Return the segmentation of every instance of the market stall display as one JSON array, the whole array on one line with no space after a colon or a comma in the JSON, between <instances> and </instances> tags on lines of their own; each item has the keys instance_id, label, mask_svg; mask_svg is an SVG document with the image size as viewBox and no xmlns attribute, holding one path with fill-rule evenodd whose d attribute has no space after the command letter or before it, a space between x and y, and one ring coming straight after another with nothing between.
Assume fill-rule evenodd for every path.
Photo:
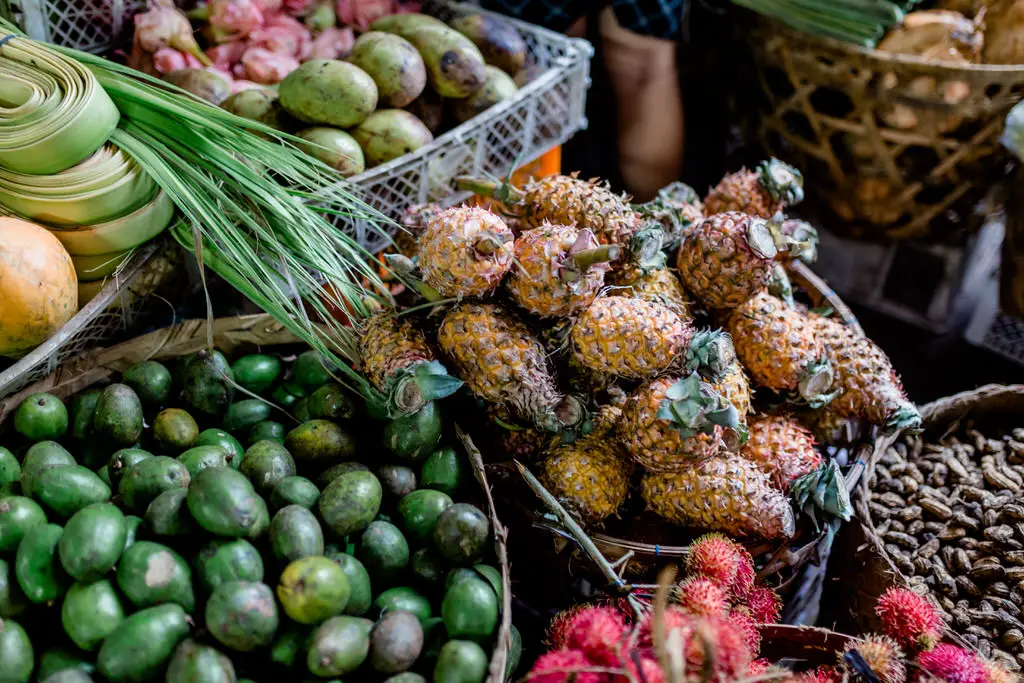
<instances>
[{"instance_id":1,"label":"market stall display","mask_svg":"<svg viewBox=\"0 0 1024 683\"><path fill-rule=\"evenodd\" d=\"M226 681L266 675L331 678L360 671L382 680L412 670L438 681L500 681L516 668L518 640L509 622L510 587L501 526L474 479L487 489L478 454L454 441L453 425L438 416L415 435L422 447L418 457L386 455L388 425L368 430L362 401L336 383L318 357L267 315L185 323L82 357L0 404L0 425L3 429L0 564L0 673L5 681L46 680L63 669L77 669L80 680L136 681L166 675L168 681L195 681L200 674ZM290 412L276 409L262 397L292 396Z\"/></svg>"}]
</instances>

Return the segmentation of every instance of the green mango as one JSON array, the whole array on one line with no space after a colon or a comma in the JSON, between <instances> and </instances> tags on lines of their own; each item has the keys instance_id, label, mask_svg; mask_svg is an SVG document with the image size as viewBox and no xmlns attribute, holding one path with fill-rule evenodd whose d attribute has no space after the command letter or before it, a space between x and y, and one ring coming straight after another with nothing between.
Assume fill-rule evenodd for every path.
<instances>
[{"instance_id":1,"label":"green mango","mask_svg":"<svg viewBox=\"0 0 1024 683\"><path fill-rule=\"evenodd\" d=\"M498 624L499 608L495 591L486 580L473 578L460 581L448 589L442 602L441 613L447 633L452 638L484 642L492 636Z\"/></svg>"},{"instance_id":2,"label":"green mango","mask_svg":"<svg viewBox=\"0 0 1024 683\"><path fill-rule=\"evenodd\" d=\"M456 565L472 564L480 559L487 549L490 536L489 522L486 515L477 507L466 503L455 503L445 508L437 518L433 531L434 546L446 560Z\"/></svg>"},{"instance_id":3,"label":"green mango","mask_svg":"<svg viewBox=\"0 0 1024 683\"><path fill-rule=\"evenodd\" d=\"M353 672L365 661L369 653L370 641L370 633L373 627L373 622L359 617L345 616L336 616L322 623L313 633L307 653L307 666L310 672L319 677L339 676Z\"/></svg>"},{"instance_id":4,"label":"green mango","mask_svg":"<svg viewBox=\"0 0 1024 683\"><path fill-rule=\"evenodd\" d=\"M236 682L234 667L230 659L212 647L198 644L191 640L185 640L179 645L171 659L168 666L165 679L166 683L232 683Z\"/></svg>"},{"instance_id":5,"label":"green mango","mask_svg":"<svg viewBox=\"0 0 1024 683\"><path fill-rule=\"evenodd\" d=\"M142 404L137 394L128 385L115 383L104 388L96 406L93 422L93 430L96 436L110 444L122 447L128 447L138 443L144 428Z\"/></svg>"},{"instance_id":6,"label":"green mango","mask_svg":"<svg viewBox=\"0 0 1024 683\"><path fill-rule=\"evenodd\" d=\"M192 478L184 464L168 456L155 456L140 460L125 471L119 483L119 494L125 507L131 510L144 511L152 501L164 491L175 488L188 488Z\"/></svg>"},{"instance_id":7,"label":"green mango","mask_svg":"<svg viewBox=\"0 0 1024 683\"><path fill-rule=\"evenodd\" d=\"M242 538L232 540L214 540L207 544L199 552L194 564L200 580L207 591L211 592L224 583L232 581L262 582L264 575L264 566L260 554L252 544Z\"/></svg>"},{"instance_id":8,"label":"green mango","mask_svg":"<svg viewBox=\"0 0 1024 683\"><path fill-rule=\"evenodd\" d=\"M338 564L325 557L311 556L291 562L281 574L277 590L277 594L287 615L294 621L304 624L316 624L332 616L342 613L346 606L350 596L350 589L346 575Z\"/></svg>"},{"instance_id":9,"label":"green mango","mask_svg":"<svg viewBox=\"0 0 1024 683\"><path fill-rule=\"evenodd\" d=\"M191 477L195 477L200 471L209 467L232 467L236 469L232 461L234 456L230 454L221 446L198 446L191 448L178 457L178 461L186 467Z\"/></svg>"},{"instance_id":10,"label":"green mango","mask_svg":"<svg viewBox=\"0 0 1024 683\"><path fill-rule=\"evenodd\" d=\"M400 611L409 612L415 615L425 626L432 616L431 604L428 598L414 589L406 586L398 586L382 592L374 599L373 606L377 612L382 614L390 612Z\"/></svg>"},{"instance_id":11,"label":"green mango","mask_svg":"<svg viewBox=\"0 0 1024 683\"><path fill-rule=\"evenodd\" d=\"M457 99L468 97L483 86L486 80L485 63L479 50L472 41L449 27L429 25L400 33L422 54L430 84L437 93L446 98Z\"/></svg>"},{"instance_id":12,"label":"green mango","mask_svg":"<svg viewBox=\"0 0 1024 683\"><path fill-rule=\"evenodd\" d=\"M339 460L349 460L356 455L356 440L340 426L327 420L315 419L303 423L289 432L285 439L285 446L298 462L321 467L333 464Z\"/></svg>"},{"instance_id":13,"label":"green mango","mask_svg":"<svg viewBox=\"0 0 1024 683\"><path fill-rule=\"evenodd\" d=\"M417 461L427 456L438 446L443 430L443 423L440 409L435 401L431 401L418 411L410 415L392 420L385 425L382 437L383 445L396 455L407 460Z\"/></svg>"},{"instance_id":14,"label":"green mango","mask_svg":"<svg viewBox=\"0 0 1024 683\"><path fill-rule=\"evenodd\" d=\"M201 432L193 446L218 446L227 451L231 457L230 462L232 467L236 469L240 467L241 461L244 454L244 449L239 441L227 432L223 430L214 428L210 428Z\"/></svg>"},{"instance_id":15,"label":"green mango","mask_svg":"<svg viewBox=\"0 0 1024 683\"><path fill-rule=\"evenodd\" d=\"M361 616L367 613L371 607L373 595L370 576L365 567L357 558L350 554L339 552L325 552L325 556L338 564L346 576L350 589L349 599L342 613L354 616Z\"/></svg>"},{"instance_id":16,"label":"green mango","mask_svg":"<svg viewBox=\"0 0 1024 683\"><path fill-rule=\"evenodd\" d=\"M413 492L399 500L398 509L399 524L406 535L414 544L422 546L428 543L431 539L438 519L443 512L453 504L451 499L447 494L430 489L423 489Z\"/></svg>"},{"instance_id":17,"label":"green mango","mask_svg":"<svg viewBox=\"0 0 1024 683\"><path fill-rule=\"evenodd\" d=\"M214 590L205 608L206 625L211 634L222 644L232 649L245 652L265 647L271 644L279 623L278 613L273 591L264 583L236 581L222 584Z\"/></svg>"},{"instance_id":18,"label":"green mango","mask_svg":"<svg viewBox=\"0 0 1024 683\"><path fill-rule=\"evenodd\" d=\"M416 150L432 142L433 135L423 122L413 114L402 109L379 109L371 114L353 130L352 135L358 142L364 153L367 164L371 167L386 163L403 155Z\"/></svg>"},{"instance_id":19,"label":"green mango","mask_svg":"<svg viewBox=\"0 0 1024 683\"><path fill-rule=\"evenodd\" d=\"M282 423L271 420L264 420L254 425L247 434L247 442L250 446L262 440L268 440L277 442L283 444L286 436L287 430Z\"/></svg>"},{"instance_id":20,"label":"green mango","mask_svg":"<svg viewBox=\"0 0 1024 683\"><path fill-rule=\"evenodd\" d=\"M311 481L303 477L297 476L289 476L277 482L271 494L270 503L274 508L279 509L289 505L300 505L308 509L312 509L319 498L320 492L316 485Z\"/></svg>"},{"instance_id":21,"label":"green mango","mask_svg":"<svg viewBox=\"0 0 1024 683\"><path fill-rule=\"evenodd\" d=\"M454 639L447 642L441 649L433 673L433 683L482 683L486 677L488 666L488 658L483 649L476 643L471 641Z\"/></svg>"},{"instance_id":22,"label":"green mango","mask_svg":"<svg viewBox=\"0 0 1024 683\"><path fill-rule=\"evenodd\" d=\"M127 531L125 516L116 506L108 503L98 503L79 510L68 520L58 545L58 551L61 563L67 573L77 580L87 582L99 579L114 566L124 550Z\"/></svg>"},{"instance_id":23,"label":"green mango","mask_svg":"<svg viewBox=\"0 0 1024 683\"><path fill-rule=\"evenodd\" d=\"M229 432L243 432L251 428L258 423L269 419L271 412L271 405L261 399L247 399L230 404L222 420L222 427Z\"/></svg>"},{"instance_id":24,"label":"green mango","mask_svg":"<svg viewBox=\"0 0 1024 683\"><path fill-rule=\"evenodd\" d=\"M286 447L274 441L261 441L252 445L246 452L243 458L240 470L250 480L257 491L262 495L268 497L278 482L296 474L296 463Z\"/></svg>"},{"instance_id":25,"label":"green mango","mask_svg":"<svg viewBox=\"0 0 1024 683\"><path fill-rule=\"evenodd\" d=\"M170 399L173 383L171 374L167 367L157 361L149 360L132 365L123 372L122 381L134 390L143 404L153 407L163 406Z\"/></svg>"},{"instance_id":26,"label":"green mango","mask_svg":"<svg viewBox=\"0 0 1024 683\"><path fill-rule=\"evenodd\" d=\"M293 623L286 623L276 637L271 648L271 659L274 663L286 667L292 667L301 652L304 648L309 636L305 629Z\"/></svg>"},{"instance_id":27,"label":"green mango","mask_svg":"<svg viewBox=\"0 0 1024 683\"><path fill-rule=\"evenodd\" d=\"M34 603L43 604L57 600L65 594L72 581L60 564L57 548L63 532L62 527L52 524L44 524L33 528L27 532L18 547L15 562L15 573L19 586L26 597Z\"/></svg>"},{"instance_id":28,"label":"green mango","mask_svg":"<svg viewBox=\"0 0 1024 683\"><path fill-rule=\"evenodd\" d=\"M232 369L236 382L245 389L254 393L262 393L271 387L282 374L282 362L276 357L264 354L250 354L238 358L232 365Z\"/></svg>"},{"instance_id":29,"label":"green mango","mask_svg":"<svg viewBox=\"0 0 1024 683\"><path fill-rule=\"evenodd\" d=\"M197 422L187 411L177 408L167 408L155 416L153 424L153 437L161 452L171 454L179 453L184 450L192 447L199 434L199 428Z\"/></svg>"},{"instance_id":30,"label":"green mango","mask_svg":"<svg viewBox=\"0 0 1024 683\"><path fill-rule=\"evenodd\" d=\"M169 547L148 541L138 541L123 554L117 568L117 583L123 593L139 609L161 604L176 603L189 612L194 609L195 601L191 577L191 570L183 558Z\"/></svg>"},{"instance_id":31,"label":"green mango","mask_svg":"<svg viewBox=\"0 0 1024 683\"><path fill-rule=\"evenodd\" d=\"M30 499L22 496L7 496L0 499L0 552L14 550L29 530L47 523L46 515L40 506Z\"/></svg>"},{"instance_id":32,"label":"green mango","mask_svg":"<svg viewBox=\"0 0 1024 683\"><path fill-rule=\"evenodd\" d=\"M111 497L111 490L97 474L82 466L75 465L49 469L42 472L34 484L35 496L44 506L61 517L69 517L79 510L91 504L107 502Z\"/></svg>"},{"instance_id":33,"label":"green mango","mask_svg":"<svg viewBox=\"0 0 1024 683\"><path fill-rule=\"evenodd\" d=\"M153 457L153 454L146 450L137 448L127 448L118 450L112 454L107 465L109 474L113 487L118 487L123 476L126 471L139 462L144 459Z\"/></svg>"},{"instance_id":34,"label":"green mango","mask_svg":"<svg viewBox=\"0 0 1024 683\"><path fill-rule=\"evenodd\" d=\"M97 649L104 639L118 627L125 617L124 611L113 585L109 580L103 579L92 583L76 583L69 589L62 605L61 618L65 632L76 645L83 650L90 651Z\"/></svg>"},{"instance_id":35,"label":"green mango","mask_svg":"<svg viewBox=\"0 0 1024 683\"><path fill-rule=\"evenodd\" d=\"M91 388L78 393L71 400L69 407L69 432L71 437L77 441L84 442L92 436L92 426L95 412L102 390L97 388Z\"/></svg>"},{"instance_id":36,"label":"green mango","mask_svg":"<svg viewBox=\"0 0 1024 683\"><path fill-rule=\"evenodd\" d=\"M433 451L423 463L420 475L420 487L441 491L452 497L466 478L466 466L463 459L453 448L445 447Z\"/></svg>"},{"instance_id":37,"label":"green mango","mask_svg":"<svg viewBox=\"0 0 1024 683\"><path fill-rule=\"evenodd\" d=\"M17 459L12 452L5 448L0 447L0 495L12 495L17 493L20 489L21 467Z\"/></svg>"},{"instance_id":38,"label":"green mango","mask_svg":"<svg viewBox=\"0 0 1024 683\"><path fill-rule=\"evenodd\" d=\"M44 652L39 656L38 668L36 672L37 680L42 682L61 672L75 670L88 675L95 671L95 664L83 658L83 654L59 647L55 647Z\"/></svg>"},{"instance_id":39,"label":"green mango","mask_svg":"<svg viewBox=\"0 0 1024 683\"><path fill-rule=\"evenodd\" d=\"M317 352L310 350L298 355L292 366L292 379L296 382L308 393L325 384L331 380L331 371Z\"/></svg>"},{"instance_id":40,"label":"green mango","mask_svg":"<svg viewBox=\"0 0 1024 683\"><path fill-rule=\"evenodd\" d=\"M29 604L18 583L14 566L5 560L0 559L0 619L10 619L18 616Z\"/></svg>"},{"instance_id":41,"label":"green mango","mask_svg":"<svg viewBox=\"0 0 1024 683\"><path fill-rule=\"evenodd\" d=\"M349 55L348 60L368 73L374 80L378 88L380 101L383 106L398 108L403 107L415 100L423 91L426 86L426 71L423 59L415 47L402 37L393 34L371 31L362 34L355 42Z\"/></svg>"},{"instance_id":42,"label":"green mango","mask_svg":"<svg viewBox=\"0 0 1024 683\"><path fill-rule=\"evenodd\" d=\"M45 471L52 468L75 465L77 464L73 456L61 445L53 441L43 441L35 444L26 451L21 466L21 486L22 494L34 498L36 480Z\"/></svg>"},{"instance_id":43,"label":"green mango","mask_svg":"<svg viewBox=\"0 0 1024 683\"><path fill-rule=\"evenodd\" d=\"M149 680L159 674L177 646L189 634L189 625L185 611L178 604L165 604L139 611L125 618L115 630L104 640L99 652L97 661L99 672L112 683L125 683Z\"/></svg>"},{"instance_id":44,"label":"green mango","mask_svg":"<svg viewBox=\"0 0 1024 683\"><path fill-rule=\"evenodd\" d=\"M362 531L373 521L380 509L382 490L380 483L374 474L368 471L352 471L335 478L322 492L318 502L318 508L322 518L337 535L343 536Z\"/></svg>"},{"instance_id":45,"label":"green mango","mask_svg":"<svg viewBox=\"0 0 1024 683\"><path fill-rule=\"evenodd\" d=\"M145 514L145 522L148 529L156 536L188 536L196 532L198 528L187 507L187 490L182 488L175 488L162 492L148 507Z\"/></svg>"},{"instance_id":46,"label":"green mango","mask_svg":"<svg viewBox=\"0 0 1024 683\"><path fill-rule=\"evenodd\" d=\"M315 516L307 509L298 505L289 505L277 512L271 521L269 529L269 539L275 556L288 563L306 556L321 556L324 550L324 540L321 528Z\"/></svg>"},{"instance_id":47,"label":"green mango","mask_svg":"<svg viewBox=\"0 0 1024 683\"><path fill-rule=\"evenodd\" d=\"M210 533L222 536L257 538L268 530L269 514L265 501L256 493L248 479L241 473L229 468L208 468L198 474L189 489L187 500L188 508L201 527Z\"/></svg>"},{"instance_id":48,"label":"green mango","mask_svg":"<svg viewBox=\"0 0 1024 683\"><path fill-rule=\"evenodd\" d=\"M215 350L211 352L204 350L195 354L186 364L183 381L185 403L192 409L207 416L220 416L226 411L234 396L233 373L231 368L223 354Z\"/></svg>"},{"instance_id":49,"label":"green mango","mask_svg":"<svg viewBox=\"0 0 1024 683\"><path fill-rule=\"evenodd\" d=\"M341 421L353 419L357 413L356 405L341 385L332 382L318 388L310 395L308 405L310 417L314 419L323 419L331 421Z\"/></svg>"},{"instance_id":50,"label":"green mango","mask_svg":"<svg viewBox=\"0 0 1024 683\"><path fill-rule=\"evenodd\" d=\"M36 393L25 398L14 411L14 417L13 421L15 430L27 439L34 442L60 439L67 432L69 420L67 409L59 398L51 394L45 393Z\"/></svg>"},{"instance_id":51,"label":"green mango","mask_svg":"<svg viewBox=\"0 0 1024 683\"><path fill-rule=\"evenodd\" d=\"M358 471L369 472L370 470L366 465L356 462L344 462L326 469L315 478L315 483L319 489L323 490L332 482L344 474Z\"/></svg>"},{"instance_id":52,"label":"green mango","mask_svg":"<svg viewBox=\"0 0 1024 683\"><path fill-rule=\"evenodd\" d=\"M381 585L392 585L408 565L410 554L409 545L402 533L396 526L386 521L376 520L369 524L360 537L356 555Z\"/></svg>"},{"instance_id":53,"label":"green mango","mask_svg":"<svg viewBox=\"0 0 1024 683\"><path fill-rule=\"evenodd\" d=\"M451 27L467 37L479 48L487 64L501 69L509 75L513 76L520 72L526 64L528 53L528 48L519 31L508 22L496 16L479 13L471 13L457 17L449 22Z\"/></svg>"},{"instance_id":54,"label":"green mango","mask_svg":"<svg viewBox=\"0 0 1024 683\"><path fill-rule=\"evenodd\" d=\"M28 683L34 668L34 653L32 644L24 630L17 622L7 619L0 622L0 681L7 683Z\"/></svg>"}]
</instances>

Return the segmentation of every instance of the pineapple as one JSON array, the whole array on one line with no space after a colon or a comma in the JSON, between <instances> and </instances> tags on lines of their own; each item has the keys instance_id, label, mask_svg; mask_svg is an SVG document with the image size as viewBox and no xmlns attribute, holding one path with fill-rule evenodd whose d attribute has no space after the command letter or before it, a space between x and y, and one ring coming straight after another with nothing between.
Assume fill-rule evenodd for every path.
<instances>
[{"instance_id":1,"label":"pineapple","mask_svg":"<svg viewBox=\"0 0 1024 683\"><path fill-rule=\"evenodd\" d=\"M656 376L670 368L692 341L695 331L689 320L681 318L669 308L658 303L619 296L606 296L597 300L579 317L570 334L574 353L581 365L605 375L614 375L634 379L643 379Z\"/></svg>"},{"instance_id":2,"label":"pineapple","mask_svg":"<svg viewBox=\"0 0 1024 683\"><path fill-rule=\"evenodd\" d=\"M419 242L419 265L426 283L442 296L451 297L483 296L493 291L500 283L512 266L513 258L513 233L497 215L487 210L473 207L456 207L444 211L431 219Z\"/></svg>"},{"instance_id":3,"label":"pineapple","mask_svg":"<svg viewBox=\"0 0 1024 683\"><path fill-rule=\"evenodd\" d=\"M539 430L532 426L519 423L504 406L490 405L487 412L490 419L490 433L504 460L514 460L533 461L546 450L548 444L554 436L550 432Z\"/></svg>"},{"instance_id":4,"label":"pineapple","mask_svg":"<svg viewBox=\"0 0 1024 683\"><path fill-rule=\"evenodd\" d=\"M449 376L422 332L406 318L398 319L392 311L378 311L366 320L359 339L359 350L364 372L372 384L391 401L390 409L406 414L416 411L429 401L445 397L455 392L463 384L460 380Z\"/></svg>"},{"instance_id":5,"label":"pineapple","mask_svg":"<svg viewBox=\"0 0 1024 683\"><path fill-rule=\"evenodd\" d=\"M791 538L795 532L795 518L787 498L771 486L769 478L752 463L737 456L728 455L709 459L677 472L647 473L642 482L642 494L650 510L668 521L685 526L720 532L739 537L753 537L769 540Z\"/></svg>"},{"instance_id":6,"label":"pineapple","mask_svg":"<svg viewBox=\"0 0 1024 683\"><path fill-rule=\"evenodd\" d=\"M868 338L854 334L844 324L810 312L809 319L817 339L824 345L836 374L836 385L842 392L830 403L829 408L835 415L864 421L882 427L886 433L917 428L921 422L920 414L907 398L887 356Z\"/></svg>"},{"instance_id":7,"label":"pineapple","mask_svg":"<svg viewBox=\"0 0 1024 683\"><path fill-rule=\"evenodd\" d=\"M472 178L459 178L456 183L459 188L495 198L510 208L520 207L522 219L527 226L538 227L546 223L569 225L592 229L600 244L617 244L624 248L628 246L632 237L643 225L643 221L632 209L625 198L615 194L606 186L593 181L581 181L574 175L553 175L530 181L524 188L518 189L506 183L499 186Z\"/></svg>"},{"instance_id":8,"label":"pineapple","mask_svg":"<svg viewBox=\"0 0 1024 683\"><path fill-rule=\"evenodd\" d=\"M438 342L445 355L452 360L460 375L474 395L483 400L505 406L515 415L544 429L557 432L578 425L585 417L582 407L577 400L560 393L546 363L546 353L542 345L530 332L529 328L512 313L495 304L466 303L450 310L442 321L438 334Z\"/></svg>"},{"instance_id":9,"label":"pineapple","mask_svg":"<svg viewBox=\"0 0 1024 683\"><path fill-rule=\"evenodd\" d=\"M419 251L419 238L425 230L431 220L442 212L443 208L434 202L409 206L403 212L399 222L404 229L397 232L394 239L395 246L399 253L409 258L415 258Z\"/></svg>"},{"instance_id":10,"label":"pineapple","mask_svg":"<svg viewBox=\"0 0 1024 683\"><path fill-rule=\"evenodd\" d=\"M692 318L687 296L676 274L671 270L664 267L648 269L638 266L632 266L619 269L611 276L611 284L617 287L631 288L625 291L615 291L619 295L631 295L636 298L652 301L666 306L684 320Z\"/></svg>"},{"instance_id":11,"label":"pineapple","mask_svg":"<svg viewBox=\"0 0 1024 683\"><path fill-rule=\"evenodd\" d=\"M704 202L705 215L710 216L725 212L739 212L765 219L769 219L782 209L800 202L803 198L803 176L797 169L773 158L760 164L755 172L744 169L724 177L715 188L710 191Z\"/></svg>"},{"instance_id":12,"label":"pineapple","mask_svg":"<svg viewBox=\"0 0 1024 683\"><path fill-rule=\"evenodd\" d=\"M687 290L709 308L735 308L768 287L776 260L781 255L772 229L766 221L736 212L726 212L712 216L687 235L677 255L677 266L680 278Z\"/></svg>"},{"instance_id":13,"label":"pineapple","mask_svg":"<svg viewBox=\"0 0 1024 683\"><path fill-rule=\"evenodd\" d=\"M755 417L748 424L749 436L740 453L742 457L754 463L771 478L772 484L778 489L785 492L795 480L818 469L822 463L822 458L814 447L814 440L809 431L789 417L764 415Z\"/></svg>"},{"instance_id":14,"label":"pineapple","mask_svg":"<svg viewBox=\"0 0 1024 683\"><path fill-rule=\"evenodd\" d=\"M620 411L606 406L597 417L594 431L572 443L555 446L541 465L541 479L550 492L586 525L597 524L618 511L626 501L633 468L616 441L609 437Z\"/></svg>"},{"instance_id":15,"label":"pineapple","mask_svg":"<svg viewBox=\"0 0 1024 683\"><path fill-rule=\"evenodd\" d=\"M630 457L649 471L676 471L718 454L724 446L724 425L736 427L735 413L722 405L721 398L695 373L685 378L661 377L636 389L628 398L618 425L619 438Z\"/></svg>"},{"instance_id":16,"label":"pineapple","mask_svg":"<svg viewBox=\"0 0 1024 683\"><path fill-rule=\"evenodd\" d=\"M808 222L797 219L786 219L781 224L780 229L783 235L800 244L801 248L795 257L810 266L817 261L819 243L820 239L817 229ZM787 252L786 256L793 256L792 252Z\"/></svg>"},{"instance_id":17,"label":"pineapple","mask_svg":"<svg viewBox=\"0 0 1024 683\"><path fill-rule=\"evenodd\" d=\"M643 219L655 221L661 226L665 234L665 245L667 249L676 250L687 232L704 220L704 207L696 193L692 188L682 182L674 182L660 190L654 200L634 207Z\"/></svg>"},{"instance_id":18,"label":"pineapple","mask_svg":"<svg viewBox=\"0 0 1024 683\"><path fill-rule=\"evenodd\" d=\"M728 320L727 329L732 338L738 357L757 384L780 392L795 391L813 407L820 407L832 400L833 369L825 353L824 345L816 338L812 323L805 315L784 305L782 301L762 292L733 311Z\"/></svg>"},{"instance_id":19,"label":"pineapple","mask_svg":"<svg viewBox=\"0 0 1024 683\"><path fill-rule=\"evenodd\" d=\"M860 421L855 418L846 417L837 413L830 404L822 409L800 414L801 423L810 430L818 442L831 445L850 445L854 443L860 432Z\"/></svg>"},{"instance_id":20,"label":"pineapple","mask_svg":"<svg viewBox=\"0 0 1024 683\"><path fill-rule=\"evenodd\" d=\"M590 305L604 284L604 275L608 268L607 263L618 257L619 249L616 245L598 246L592 232L567 226L545 225L524 233L516 239L514 249L515 265L506 285L511 298L522 308L540 317L564 317L577 314Z\"/></svg>"},{"instance_id":21,"label":"pineapple","mask_svg":"<svg viewBox=\"0 0 1024 683\"><path fill-rule=\"evenodd\" d=\"M739 422L744 423L751 410L752 391L745 371L739 362L735 360L728 364L717 380L711 382L712 389L731 404L737 410Z\"/></svg>"}]
</instances>

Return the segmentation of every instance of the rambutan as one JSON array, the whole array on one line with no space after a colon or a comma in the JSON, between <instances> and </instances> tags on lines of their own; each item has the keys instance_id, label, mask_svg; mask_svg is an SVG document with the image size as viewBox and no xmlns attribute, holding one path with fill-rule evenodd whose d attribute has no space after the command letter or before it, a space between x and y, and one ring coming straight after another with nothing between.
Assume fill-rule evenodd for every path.
<instances>
[{"instance_id":1,"label":"rambutan","mask_svg":"<svg viewBox=\"0 0 1024 683\"><path fill-rule=\"evenodd\" d=\"M567 649L560 649L552 651L540 656L536 661L528 677L532 683L584 683L602 683L604 677L601 673L590 671L585 671L581 669L594 668L595 664L589 660L582 651Z\"/></svg>"},{"instance_id":2,"label":"rambutan","mask_svg":"<svg viewBox=\"0 0 1024 683\"><path fill-rule=\"evenodd\" d=\"M591 605L583 604L578 604L568 608L557 613L552 619L546 632L545 643L553 650L555 650L567 647L567 630L568 626L574 617L582 611L589 608Z\"/></svg>"},{"instance_id":3,"label":"rambutan","mask_svg":"<svg viewBox=\"0 0 1024 683\"><path fill-rule=\"evenodd\" d=\"M747 549L741 545L734 543L738 555L737 574L730 587L733 596L738 599L745 599L754 586L756 575L753 558Z\"/></svg>"},{"instance_id":4,"label":"rambutan","mask_svg":"<svg viewBox=\"0 0 1024 683\"><path fill-rule=\"evenodd\" d=\"M684 630L693 622L693 617L685 612L677 606L671 605L664 611L662 629L666 635L674 630ZM651 612L644 617L638 636L638 644L641 646L651 646L654 640L653 635L654 614Z\"/></svg>"},{"instance_id":5,"label":"rambutan","mask_svg":"<svg viewBox=\"0 0 1024 683\"><path fill-rule=\"evenodd\" d=\"M696 616L725 616L729 609L726 592L711 580L702 576L693 576L679 583L676 588L675 595L676 600L683 611Z\"/></svg>"},{"instance_id":6,"label":"rambutan","mask_svg":"<svg viewBox=\"0 0 1024 683\"><path fill-rule=\"evenodd\" d=\"M839 665L853 677L855 673L846 658L852 650L856 650L882 683L904 683L907 676L907 671L903 660L904 654L898 644L891 638L879 635L871 635L859 640L851 641L839 656Z\"/></svg>"},{"instance_id":7,"label":"rambutan","mask_svg":"<svg viewBox=\"0 0 1024 683\"><path fill-rule=\"evenodd\" d=\"M929 649L935 646L941 638L945 625L939 613L928 599L906 588L893 587L887 590L879 599L876 605L875 612L882 622L886 634L897 641L901 646L913 649Z\"/></svg>"},{"instance_id":8,"label":"rambutan","mask_svg":"<svg viewBox=\"0 0 1024 683\"><path fill-rule=\"evenodd\" d=\"M780 618L782 609L782 601L775 591L765 586L755 586L747 593L746 604L754 621L763 624L777 624Z\"/></svg>"},{"instance_id":9,"label":"rambutan","mask_svg":"<svg viewBox=\"0 0 1024 683\"><path fill-rule=\"evenodd\" d=\"M767 660L759 658L753 660L748 667L747 673L747 677L759 676L771 670L773 665Z\"/></svg>"},{"instance_id":10,"label":"rambutan","mask_svg":"<svg viewBox=\"0 0 1024 683\"><path fill-rule=\"evenodd\" d=\"M1019 679L1011 672L996 662L985 660L981 661L987 673L987 683L1016 683Z\"/></svg>"},{"instance_id":11,"label":"rambutan","mask_svg":"<svg viewBox=\"0 0 1024 683\"><path fill-rule=\"evenodd\" d=\"M843 679L842 673L837 668L829 666L820 666L812 671L802 673L799 678L799 683L840 683Z\"/></svg>"},{"instance_id":12,"label":"rambutan","mask_svg":"<svg viewBox=\"0 0 1024 683\"><path fill-rule=\"evenodd\" d=\"M756 656L760 653L761 637L760 631L757 623L745 608L734 608L730 613L727 619L743 636L751 653Z\"/></svg>"},{"instance_id":13,"label":"rambutan","mask_svg":"<svg viewBox=\"0 0 1024 683\"><path fill-rule=\"evenodd\" d=\"M946 683L988 683L988 672L982 660L972 652L951 644L942 643L929 650L919 654L917 660L918 666L927 673Z\"/></svg>"},{"instance_id":14,"label":"rambutan","mask_svg":"<svg viewBox=\"0 0 1024 683\"><path fill-rule=\"evenodd\" d=\"M671 637L674 631L678 631L685 655L688 668L699 670L708 661L712 662L714 675L724 680L734 680L744 673L753 657L746 634L732 621L732 617L698 617L685 613L679 607L671 606L664 612L663 627L666 640ZM645 619L639 635L639 645L643 647L653 642L652 632L653 614Z\"/></svg>"},{"instance_id":15,"label":"rambutan","mask_svg":"<svg viewBox=\"0 0 1024 683\"><path fill-rule=\"evenodd\" d=\"M663 671L658 663L653 657L637 654L634 656L624 653L623 658L626 668L629 672L632 680L641 683L665 683L665 676Z\"/></svg>"},{"instance_id":16,"label":"rambutan","mask_svg":"<svg viewBox=\"0 0 1024 683\"><path fill-rule=\"evenodd\" d=\"M572 649L577 649L585 653L590 660L605 666L618 666L620 662L619 649L626 636L627 624L622 612L616 607L606 606L596 606L585 609L573 616L566 627L566 645Z\"/></svg>"},{"instance_id":17,"label":"rambutan","mask_svg":"<svg viewBox=\"0 0 1024 683\"><path fill-rule=\"evenodd\" d=\"M703 576L725 590L729 590L736 578L740 559L736 544L730 539L721 533L711 533L700 537L690 545L685 567L688 576Z\"/></svg>"}]
</instances>

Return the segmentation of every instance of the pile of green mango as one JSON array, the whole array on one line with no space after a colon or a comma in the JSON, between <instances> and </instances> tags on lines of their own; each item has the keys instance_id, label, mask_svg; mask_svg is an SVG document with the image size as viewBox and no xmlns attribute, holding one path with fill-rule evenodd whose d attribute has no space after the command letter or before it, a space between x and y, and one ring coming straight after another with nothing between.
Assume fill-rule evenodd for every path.
<instances>
[{"instance_id":1,"label":"pile of green mango","mask_svg":"<svg viewBox=\"0 0 1024 683\"><path fill-rule=\"evenodd\" d=\"M515 97L520 84L528 79L526 42L512 24L484 14L464 15L447 24L429 15L407 13L383 17L370 25L370 30L359 36L346 60L311 59L287 75L276 89L258 88L240 92L224 100L220 106L236 114L291 133L306 141L302 149L349 177L423 147L444 129L466 121L498 103Z\"/></svg>"},{"instance_id":2,"label":"pile of green mango","mask_svg":"<svg viewBox=\"0 0 1024 683\"><path fill-rule=\"evenodd\" d=\"M127 368L117 382L87 388L65 402L46 392L25 397L4 427L0 450L0 683L87 683L91 681L193 683L356 681L403 683L483 683L497 638L503 587L500 573L492 564L492 537L488 515L465 500L479 494L464 456L443 444L441 417L433 410L402 428L399 440L367 412L363 402L334 381L318 355L310 351L286 358L261 353L240 356L231 363L220 351L203 351L167 364L147 360ZM506 675L517 667L521 644L514 628Z\"/></svg>"}]
</instances>

